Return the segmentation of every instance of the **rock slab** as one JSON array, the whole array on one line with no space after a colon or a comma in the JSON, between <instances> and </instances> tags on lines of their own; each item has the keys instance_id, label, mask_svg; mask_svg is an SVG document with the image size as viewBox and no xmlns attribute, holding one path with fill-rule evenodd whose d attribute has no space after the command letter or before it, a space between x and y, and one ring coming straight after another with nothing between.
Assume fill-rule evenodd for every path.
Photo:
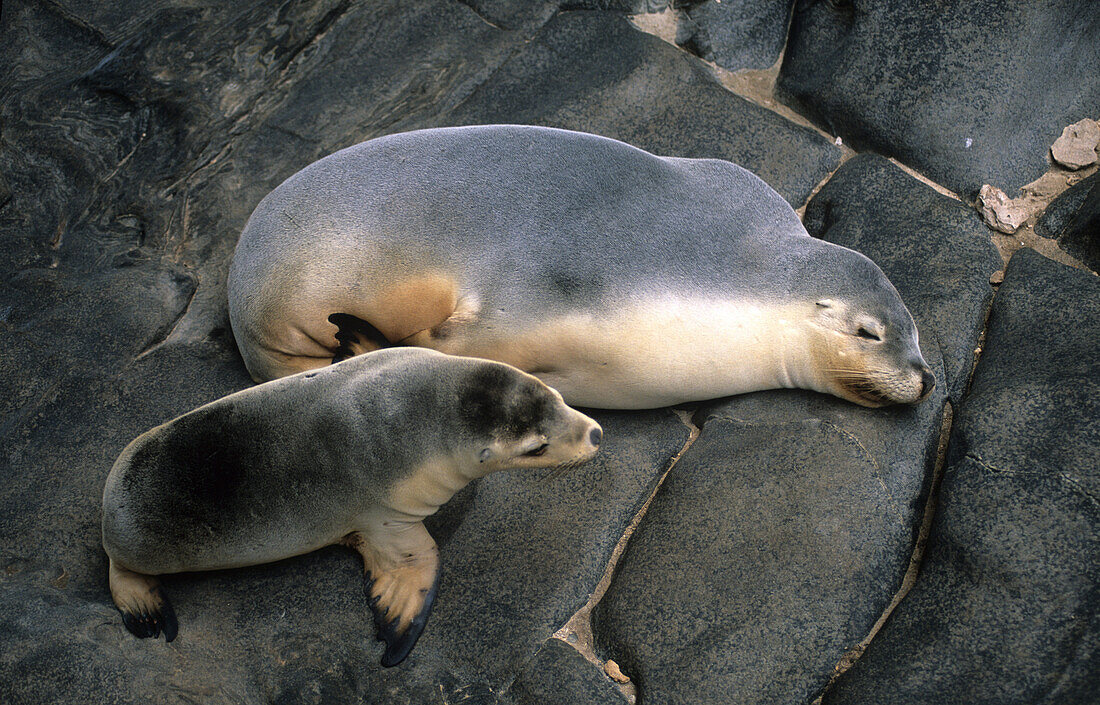
<instances>
[{"instance_id":1,"label":"rock slab","mask_svg":"<svg viewBox=\"0 0 1100 705\"><path fill-rule=\"evenodd\" d=\"M1051 203L1036 224L1035 232L1044 237L1056 239L1060 247L1078 259L1095 272L1100 270L1100 171L1071 187Z\"/></svg>"},{"instance_id":2,"label":"rock slab","mask_svg":"<svg viewBox=\"0 0 1100 705\"><path fill-rule=\"evenodd\" d=\"M894 157L970 200L986 182L1010 194L1046 171L1049 148L1066 125L1094 115L1100 100L1100 81L1096 81L1096 66L1100 64L1100 17L1092 0L1053 0L1037 3L1015 0L982 0L937 5L933 12L923 0L842 0L797 3L776 94L860 150L871 150Z\"/></svg>"},{"instance_id":3,"label":"rock slab","mask_svg":"<svg viewBox=\"0 0 1100 705\"><path fill-rule=\"evenodd\" d=\"M825 697L827 705L878 703L885 705L972 705L1095 702L1100 673L1100 402L1100 281L1096 276L1049 261L1030 249L1014 255L993 305L984 352L976 370L971 390L957 412L939 502L919 580L854 666Z\"/></svg>"},{"instance_id":4,"label":"rock slab","mask_svg":"<svg viewBox=\"0 0 1100 705\"><path fill-rule=\"evenodd\" d=\"M573 647L558 639L550 639L536 654L508 691L516 705L628 705L627 698L598 667L588 661Z\"/></svg>"},{"instance_id":5,"label":"rock slab","mask_svg":"<svg viewBox=\"0 0 1100 705\"><path fill-rule=\"evenodd\" d=\"M669 473L627 547L610 586L592 616L601 656L615 659L636 684L642 703L746 703L809 702L823 689L840 659L868 633L900 585L920 520L945 400L941 390L919 407L870 410L812 392L780 391L750 394L705 409L702 433Z\"/></svg>"}]
</instances>

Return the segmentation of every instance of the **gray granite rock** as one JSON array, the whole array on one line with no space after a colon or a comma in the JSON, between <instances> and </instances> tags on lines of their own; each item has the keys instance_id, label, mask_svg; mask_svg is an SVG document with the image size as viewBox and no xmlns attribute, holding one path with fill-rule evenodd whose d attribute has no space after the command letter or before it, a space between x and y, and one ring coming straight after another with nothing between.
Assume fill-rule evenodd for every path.
<instances>
[{"instance_id":1,"label":"gray granite rock","mask_svg":"<svg viewBox=\"0 0 1100 705\"><path fill-rule=\"evenodd\" d=\"M516 705L627 705L628 700L597 666L589 662L573 647L558 639L550 639L534 656L508 691Z\"/></svg>"},{"instance_id":2,"label":"gray granite rock","mask_svg":"<svg viewBox=\"0 0 1100 705\"><path fill-rule=\"evenodd\" d=\"M879 155L864 154L847 161L815 196L806 209L805 224L811 235L857 250L874 260L887 274L920 324L922 336L930 336L944 357L949 397L956 401L962 397L973 366L974 355L992 295L989 276L1003 267L1001 258L989 240L988 231L974 210L914 179Z\"/></svg>"},{"instance_id":3,"label":"gray granite rock","mask_svg":"<svg viewBox=\"0 0 1100 705\"><path fill-rule=\"evenodd\" d=\"M1100 171L1071 187L1051 203L1035 225L1035 232L1044 237L1057 239L1061 248L1078 259L1094 271L1100 271Z\"/></svg>"},{"instance_id":4,"label":"gray granite rock","mask_svg":"<svg viewBox=\"0 0 1100 705\"><path fill-rule=\"evenodd\" d=\"M1100 283L1096 276L1049 261L1029 249L1015 254L993 305L985 349L975 372L972 389L957 412L938 506L919 580L853 668L840 679L824 700L828 705L873 703L907 705L1094 703L1100 675L1100 441Z\"/></svg>"},{"instance_id":5,"label":"gray granite rock","mask_svg":"<svg viewBox=\"0 0 1100 705\"><path fill-rule=\"evenodd\" d=\"M678 30L676 42L685 49L728 70L769 68L778 60L786 42L788 24L793 0L689 0L682 5L688 18Z\"/></svg>"},{"instance_id":6,"label":"gray granite rock","mask_svg":"<svg viewBox=\"0 0 1100 705\"><path fill-rule=\"evenodd\" d=\"M780 391L751 394L704 408L702 434L673 467L629 543L607 593L593 614L600 654L616 660L637 685L642 703L807 703L823 689L844 653L866 636L899 587L919 525L945 400L941 389L922 405L872 410L812 392ZM934 349L924 353L938 376L943 375Z\"/></svg>"},{"instance_id":7,"label":"gray granite rock","mask_svg":"<svg viewBox=\"0 0 1100 705\"><path fill-rule=\"evenodd\" d=\"M1046 170L1048 149L1066 125L1093 114L1100 103L1100 83L1096 79L1096 67L1100 62L1100 17L1092 0L1051 0L1039 3L1022 0L985 0L937 5L934 11L922 0L835 0L797 3L777 87L780 98L806 112L829 131L862 150L869 149L895 157L966 198L973 198L984 183L992 184L1011 194Z\"/></svg>"},{"instance_id":8,"label":"gray granite rock","mask_svg":"<svg viewBox=\"0 0 1100 705\"><path fill-rule=\"evenodd\" d=\"M625 141L664 156L725 158L752 170L797 207L839 162L840 151L827 140L811 130L790 123L774 113L735 96L720 85L701 62L653 36L637 31L624 17L608 12L565 12L554 17L521 52L514 56L467 100L446 118L447 124L525 123L587 131Z\"/></svg>"}]
</instances>

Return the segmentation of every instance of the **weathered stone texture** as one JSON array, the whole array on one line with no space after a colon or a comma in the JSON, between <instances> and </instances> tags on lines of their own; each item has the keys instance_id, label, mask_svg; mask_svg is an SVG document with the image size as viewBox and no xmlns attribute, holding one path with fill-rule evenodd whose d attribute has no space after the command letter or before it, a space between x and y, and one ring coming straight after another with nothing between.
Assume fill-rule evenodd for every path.
<instances>
[{"instance_id":1,"label":"weathered stone texture","mask_svg":"<svg viewBox=\"0 0 1100 705\"><path fill-rule=\"evenodd\" d=\"M966 198L973 198L983 184L992 184L1011 194L1046 171L1048 149L1066 125L1094 114L1100 102L1100 81L1096 81L1096 66L1100 64L1100 16L1092 0L1051 0L1047 2L988 0L930 5L922 0L847 0L797 3L776 91L781 97L854 146L895 157Z\"/></svg>"}]
</instances>

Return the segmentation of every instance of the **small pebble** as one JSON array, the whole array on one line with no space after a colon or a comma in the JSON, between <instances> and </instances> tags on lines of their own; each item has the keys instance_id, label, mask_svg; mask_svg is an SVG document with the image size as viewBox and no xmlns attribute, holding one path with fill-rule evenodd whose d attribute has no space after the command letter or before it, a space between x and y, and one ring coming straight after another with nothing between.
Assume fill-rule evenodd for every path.
<instances>
[{"instance_id":1,"label":"small pebble","mask_svg":"<svg viewBox=\"0 0 1100 705\"><path fill-rule=\"evenodd\" d=\"M998 285L1002 283L1004 279L1004 270L993 273L989 280L991 285Z\"/></svg>"},{"instance_id":2,"label":"small pebble","mask_svg":"<svg viewBox=\"0 0 1100 705\"><path fill-rule=\"evenodd\" d=\"M626 683L630 681L629 677L623 674L616 662L612 660L608 660L604 666L605 673L614 681L618 683Z\"/></svg>"}]
</instances>

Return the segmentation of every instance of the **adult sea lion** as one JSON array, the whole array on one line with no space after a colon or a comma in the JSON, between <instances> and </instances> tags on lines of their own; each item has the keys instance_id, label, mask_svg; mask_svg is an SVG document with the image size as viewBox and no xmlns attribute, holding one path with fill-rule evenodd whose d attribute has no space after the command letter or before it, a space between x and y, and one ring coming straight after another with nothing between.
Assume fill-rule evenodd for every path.
<instances>
[{"instance_id":1,"label":"adult sea lion","mask_svg":"<svg viewBox=\"0 0 1100 705\"><path fill-rule=\"evenodd\" d=\"M424 130L376 138L321 159L286 180L257 205L240 238L229 275L229 310L234 334L251 375L261 382L383 347L412 345L506 362L536 376L562 393L570 404L611 408L646 408L771 388L798 387L830 393L867 406L918 402L936 383L920 352L914 320L881 270L860 253L810 237L789 205L763 181L739 166L722 160L659 157L618 141L589 134L531 126L498 125Z\"/></svg>"},{"instance_id":2,"label":"adult sea lion","mask_svg":"<svg viewBox=\"0 0 1100 705\"><path fill-rule=\"evenodd\" d=\"M565 405L559 394L531 376L501 363L447 355L416 348L394 348L247 389L206 405L142 434L124 449L107 477L103 500L103 545L108 555L110 590L127 628L137 636L176 638L177 619L155 575L237 567L274 561L340 542L356 549L364 560L371 609L386 649L381 663L391 667L406 657L422 630L435 596L438 574L437 546L421 522L471 480L497 470L577 465L593 457L603 435L598 423Z\"/></svg>"}]
</instances>

